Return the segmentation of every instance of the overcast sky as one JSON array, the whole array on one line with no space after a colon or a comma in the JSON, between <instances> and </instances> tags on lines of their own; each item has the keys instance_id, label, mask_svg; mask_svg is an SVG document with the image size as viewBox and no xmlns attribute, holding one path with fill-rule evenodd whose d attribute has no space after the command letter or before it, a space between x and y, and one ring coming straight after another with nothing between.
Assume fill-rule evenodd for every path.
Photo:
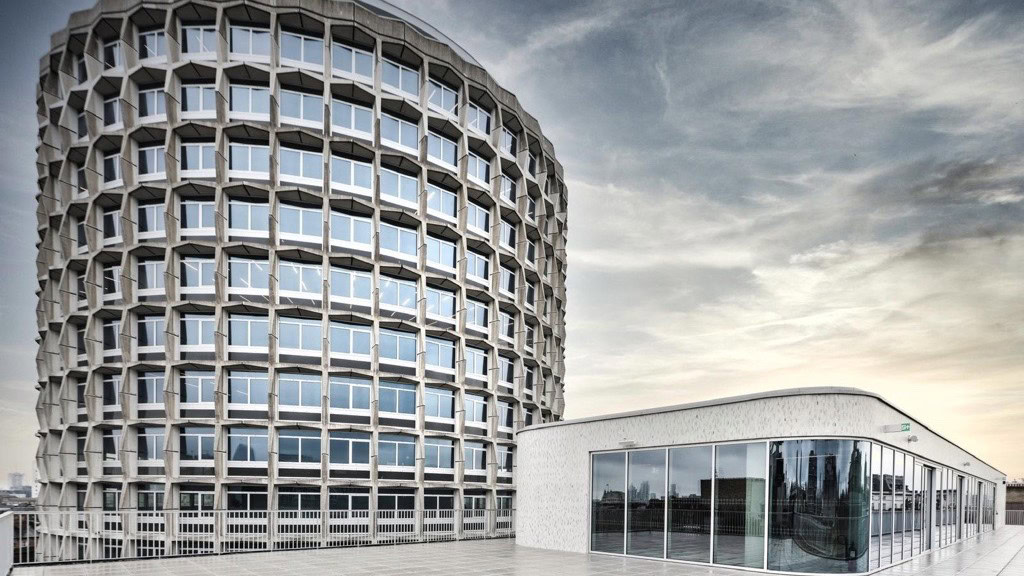
<instances>
[{"instance_id":1,"label":"overcast sky","mask_svg":"<svg viewBox=\"0 0 1024 576\"><path fill-rule=\"evenodd\" d=\"M915 417L1012 476L1024 476L1021 425L1024 419L1024 40L1024 4L1017 2L725 2L533 2L417 0L399 3L457 40L539 120L565 169L570 194L566 417L574 417L795 386L851 385L880 393ZM0 255L0 326L0 472L30 469L34 450L34 218L36 121L33 102L38 58L72 10L89 2L34 2L0 3L2 71L0 89Z\"/></svg>"}]
</instances>

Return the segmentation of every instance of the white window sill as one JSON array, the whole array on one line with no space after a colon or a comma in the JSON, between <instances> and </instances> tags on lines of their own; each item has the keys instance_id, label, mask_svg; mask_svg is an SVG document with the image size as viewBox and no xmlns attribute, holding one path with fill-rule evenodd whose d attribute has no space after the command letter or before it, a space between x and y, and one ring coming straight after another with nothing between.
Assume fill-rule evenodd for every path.
<instances>
[{"instance_id":1,"label":"white window sill","mask_svg":"<svg viewBox=\"0 0 1024 576\"><path fill-rule=\"evenodd\" d=\"M467 128L468 130L485 139L489 138L489 134L483 131L477 126L472 125L468 125Z\"/></svg>"},{"instance_id":2,"label":"white window sill","mask_svg":"<svg viewBox=\"0 0 1024 576\"><path fill-rule=\"evenodd\" d=\"M269 55L244 53L229 52L228 60L260 63L269 64L270 60Z\"/></svg>"},{"instance_id":3,"label":"white window sill","mask_svg":"<svg viewBox=\"0 0 1024 576\"><path fill-rule=\"evenodd\" d=\"M418 203L407 200L400 197L387 194L382 192L380 196L382 201L408 208L415 211L419 209Z\"/></svg>"},{"instance_id":4,"label":"white window sill","mask_svg":"<svg viewBox=\"0 0 1024 576\"><path fill-rule=\"evenodd\" d=\"M514 300L515 298L515 293L507 290L503 288L499 288L499 294L507 297Z\"/></svg>"},{"instance_id":5,"label":"white window sill","mask_svg":"<svg viewBox=\"0 0 1024 576\"><path fill-rule=\"evenodd\" d=\"M264 113L243 112L235 111L230 111L228 116L230 121L245 121L270 122L270 113Z\"/></svg>"},{"instance_id":6,"label":"white window sill","mask_svg":"<svg viewBox=\"0 0 1024 576\"><path fill-rule=\"evenodd\" d=\"M160 296L165 295L165 289L161 287L162 288L155 288L141 289L137 291L137 296Z\"/></svg>"},{"instance_id":7,"label":"white window sill","mask_svg":"<svg viewBox=\"0 0 1024 576\"><path fill-rule=\"evenodd\" d=\"M365 188L354 185L332 181L330 186L333 191L338 191L368 197L372 197L373 193L373 188Z\"/></svg>"},{"instance_id":8,"label":"white window sill","mask_svg":"<svg viewBox=\"0 0 1024 576\"><path fill-rule=\"evenodd\" d=\"M443 366L431 365L427 364L426 369L430 370L444 373L454 375L456 371L454 367L447 367Z\"/></svg>"},{"instance_id":9,"label":"white window sill","mask_svg":"<svg viewBox=\"0 0 1024 576\"><path fill-rule=\"evenodd\" d=\"M369 416L371 413L369 409L336 408L328 407L328 414L350 415L363 416Z\"/></svg>"},{"instance_id":10,"label":"white window sill","mask_svg":"<svg viewBox=\"0 0 1024 576\"><path fill-rule=\"evenodd\" d=\"M315 130L322 131L323 127L323 120L317 121L300 118L292 117L280 115L280 120L282 127L286 126L295 126Z\"/></svg>"},{"instance_id":11,"label":"white window sill","mask_svg":"<svg viewBox=\"0 0 1024 576\"><path fill-rule=\"evenodd\" d=\"M236 403L228 402L227 407L230 411L231 409L238 410L248 409L253 410L268 410L268 405L265 403Z\"/></svg>"},{"instance_id":12,"label":"white window sill","mask_svg":"<svg viewBox=\"0 0 1024 576\"><path fill-rule=\"evenodd\" d=\"M456 274L457 270L455 267L437 263L427 260L427 267L435 269L444 272L452 274ZM446 319L442 317L438 317L436 318Z\"/></svg>"},{"instance_id":13,"label":"white window sill","mask_svg":"<svg viewBox=\"0 0 1024 576\"><path fill-rule=\"evenodd\" d=\"M438 315L428 313L425 319L434 321L441 322L454 325L456 321L455 317L446 317Z\"/></svg>"},{"instance_id":14,"label":"white window sill","mask_svg":"<svg viewBox=\"0 0 1024 576\"><path fill-rule=\"evenodd\" d=\"M414 307L405 307L388 303L383 303L383 301L380 305L381 310L386 310L400 312L404 313L415 314L419 311Z\"/></svg>"},{"instance_id":15,"label":"white window sill","mask_svg":"<svg viewBox=\"0 0 1024 576\"><path fill-rule=\"evenodd\" d=\"M482 286L487 287L488 283L487 279L478 276L467 274L466 279L475 283Z\"/></svg>"},{"instance_id":16,"label":"white window sill","mask_svg":"<svg viewBox=\"0 0 1024 576\"><path fill-rule=\"evenodd\" d=\"M308 300L322 300L322 292L302 292L286 290L278 290L278 301L289 298Z\"/></svg>"},{"instance_id":17,"label":"white window sill","mask_svg":"<svg viewBox=\"0 0 1024 576\"><path fill-rule=\"evenodd\" d=\"M281 412L292 412L312 414L317 414L321 413L321 406L316 406L294 405L282 404L279 401L277 408L279 418Z\"/></svg>"},{"instance_id":18,"label":"white window sill","mask_svg":"<svg viewBox=\"0 0 1024 576\"><path fill-rule=\"evenodd\" d=\"M102 355L106 358L112 357L116 357L121 355L121 350L119 349L115 349L111 350L104 350Z\"/></svg>"},{"instance_id":19,"label":"white window sill","mask_svg":"<svg viewBox=\"0 0 1024 576\"><path fill-rule=\"evenodd\" d=\"M457 115L457 106L455 111L445 109L433 103L428 101L428 110L453 121L453 123L458 124Z\"/></svg>"},{"instance_id":20,"label":"white window sill","mask_svg":"<svg viewBox=\"0 0 1024 576\"><path fill-rule=\"evenodd\" d=\"M216 110L202 110L186 111L182 110L180 114L180 120L216 120Z\"/></svg>"},{"instance_id":21,"label":"white window sill","mask_svg":"<svg viewBox=\"0 0 1024 576\"><path fill-rule=\"evenodd\" d=\"M204 294L211 295L215 294L215 287L211 286L207 286L189 287L183 286L179 289L181 294Z\"/></svg>"},{"instance_id":22,"label":"white window sill","mask_svg":"<svg viewBox=\"0 0 1024 576\"><path fill-rule=\"evenodd\" d=\"M123 243L123 236L113 236L115 237L103 238L103 246L108 246Z\"/></svg>"},{"instance_id":23,"label":"white window sill","mask_svg":"<svg viewBox=\"0 0 1024 576\"><path fill-rule=\"evenodd\" d=\"M264 346L252 346L232 345L228 345L228 353L240 353L263 354L269 354L269 348Z\"/></svg>"},{"instance_id":24,"label":"white window sill","mask_svg":"<svg viewBox=\"0 0 1024 576\"><path fill-rule=\"evenodd\" d=\"M411 262L417 262L417 255L412 255L402 252L381 248L380 251L381 255L386 255L390 256Z\"/></svg>"},{"instance_id":25,"label":"white window sill","mask_svg":"<svg viewBox=\"0 0 1024 576\"><path fill-rule=\"evenodd\" d=\"M372 300L367 298L367 299L358 298L346 297L331 295L329 299L332 302L348 304L355 305L372 306Z\"/></svg>"},{"instance_id":26,"label":"white window sill","mask_svg":"<svg viewBox=\"0 0 1024 576\"><path fill-rule=\"evenodd\" d=\"M164 403L139 403L136 407L140 410L153 410L164 409Z\"/></svg>"},{"instance_id":27,"label":"white window sill","mask_svg":"<svg viewBox=\"0 0 1024 576\"><path fill-rule=\"evenodd\" d=\"M424 466L424 473L432 473L453 474L455 470L454 468L440 468L430 467ZM424 513L428 514L436 511L430 510L425 510Z\"/></svg>"},{"instance_id":28,"label":"white window sill","mask_svg":"<svg viewBox=\"0 0 1024 576\"><path fill-rule=\"evenodd\" d=\"M365 244L348 241L338 240L333 238L329 241L331 246L353 250L368 252L372 251L372 244Z\"/></svg>"},{"instance_id":29,"label":"white window sill","mask_svg":"<svg viewBox=\"0 0 1024 576\"><path fill-rule=\"evenodd\" d=\"M449 163L444 160L428 154L427 159L429 163L439 167L448 171L454 174L458 171L458 167L454 164Z\"/></svg>"},{"instance_id":30,"label":"white window sill","mask_svg":"<svg viewBox=\"0 0 1024 576\"><path fill-rule=\"evenodd\" d=\"M332 124L331 129L333 135L343 135L366 140L374 140L374 135L372 131L368 132L352 128Z\"/></svg>"},{"instance_id":31,"label":"white window sill","mask_svg":"<svg viewBox=\"0 0 1024 576\"><path fill-rule=\"evenodd\" d=\"M284 348L284 347L278 349L278 356L286 355L299 356L304 356L314 358L318 358L322 355L320 350L312 350Z\"/></svg>"},{"instance_id":32,"label":"white window sill","mask_svg":"<svg viewBox=\"0 0 1024 576\"><path fill-rule=\"evenodd\" d=\"M146 124L155 123L166 122L167 119L166 114L154 114L138 118L140 124Z\"/></svg>"},{"instance_id":33,"label":"white window sill","mask_svg":"<svg viewBox=\"0 0 1024 576\"><path fill-rule=\"evenodd\" d=\"M215 236L215 228L209 227L197 227L195 228L181 228L181 236Z\"/></svg>"},{"instance_id":34,"label":"white window sill","mask_svg":"<svg viewBox=\"0 0 1024 576\"><path fill-rule=\"evenodd\" d=\"M474 324L470 324L466 323L466 329L480 334L487 334L487 328Z\"/></svg>"},{"instance_id":35,"label":"white window sill","mask_svg":"<svg viewBox=\"0 0 1024 576\"><path fill-rule=\"evenodd\" d=\"M413 466L387 465L378 464L378 471L393 472L414 472L417 467ZM409 511L410 513L413 511Z\"/></svg>"},{"instance_id":36,"label":"white window sill","mask_svg":"<svg viewBox=\"0 0 1024 576\"><path fill-rule=\"evenodd\" d=\"M417 365L416 361L412 361L388 358L384 357L379 357L380 364L381 363L395 366L411 368L415 368ZM403 417L411 417L415 418L415 415L403 415Z\"/></svg>"},{"instance_id":37,"label":"white window sill","mask_svg":"<svg viewBox=\"0 0 1024 576\"><path fill-rule=\"evenodd\" d=\"M139 174L138 178L138 182L148 182L158 180L166 180L166 172L159 172L153 173Z\"/></svg>"},{"instance_id":38,"label":"white window sill","mask_svg":"<svg viewBox=\"0 0 1024 576\"><path fill-rule=\"evenodd\" d=\"M424 418L426 422L431 422L445 424L450 424L455 425L455 418L450 418L430 416L425 416Z\"/></svg>"},{"instance_id":39,"label":"white window sill","mask_svg":"<svg viewBox=\"0 0 1024 576\"><path fill-rule=\"evenodd\" d=\"M142 346L138 347L138 353L142 354L153 353L159 353L164 351L164 345L158 345L156 346Z\"/></svg>"},{"instance_id":40,"label":"white window sill","mask_svg":"<svg viewBox=\"0 0 1024 576\"><path fill-rule=\"evenodd\" d=\"M391 85L382 83L381 87L383 90L400 97L411 100L418 105L419 101L419 97L418 93L413 93Z\"/></svg>"},{"instance_id":41,"label":"white window sill","mask_svg":"<svg viewBox=\"0 0 1024 576\"><path fill-rule=\"evenodd\" d=\"M282 57L279 64L283 67L290 67L306 69L321 72L322 74L324 67L322 63L318 64Z\"/></svg>"},{"instance_id":42,"label":"white window sill","mask_svg":"<svg viewBox=\"0 0 1024 576\"><path fill-rule=\"evenodd\" d=\"M373 78L368 76L335 68L332 67L332 74L338 77L369 84L373 84Z\"/></svg>"},{"instance_id":43,"label":"white window sill","mask_svg":"<svg viewBox=\"0 0 1024 576\"><path fill-rule=\"evenodd\" d=\"M503 334L499 334L499 340L506 342L511 345L514 345L514 339Z\"/></svg>"},{"instance_id":44,"label":"white window sill","mask_svg":"<svg viewBox=\"0 0 1024 576\"><path fill-rule=\"evenodd\" d=\"M278 237L279 243L282 241L289 241L313 243L319 245L322 241L321 235L315 236L283 232L279 232Z\"/></svg>"},{"instance_id":45,"label":"white window sill","mask_svg":"<svg viewBox=\"0 0 1024 576\"><path fill-rule=\"evenodd\" d=\"M281 173L279 179L282 184L287 183L322 188L323 184L322 178L312 178L301 176L290 175Z\"/></svg>"},{"instance_id":46,"label":"white window sill","mask_svg":"<svg viewBox=\"0 0 1024 576\"><path fill-rule=\"evenodd\" d=\"M482 188L489 190L491 185L479 178L473 175L467 175L467 180L472 183L476 184Z\"/></svg>"},{"instance_id":47,"label":"white window sill","mask_svg":"<svg viewBox=\"0 0 1024 576\"><path fill-rule=\"evenodd\" d=\"M427 211L428 215L434 216L450 223L457 226L457 219L452 215L446 214L442 212L434 210L428 207Z\"/></svg>"},{"instance_id":48,"label":"white window sill","mask_svg":"<svg viewBox=\"0 0 1024 576\"><path fill-rule=\"evenodd\" d=\"M202 410L214 410L215 406L214 402L179 402L179 409ZM211 460L206 462L214 462Z\"/></svg>"},{"instance_id":49,"label":"white window sill","mask_svg":"<svg viewBox=\"0 0 1024 576\"><path fill-rule=\"evenodd\" d=\"M239 229L228 228L228 235L232 237L259 238L269 238L269 231L263 230Z\"/></svg>"},{"instance_id":50,"label":"white window sill","mask_svg":"<svg viewBox=\"0 0 1024 576\"><path fill-rule=\"evenodd\" d=\"M211 353L215 351L215 346L212 344L183 344L179 347L181 352L209 352Z\"/></svg>"},{"instance_id":51,"label":"white window sill","mask_svg":"<svg viewBox=\"0 0 1024 576\"><path fill-rule=\"evenodd\" d=\"M232 294L254 296L269 296L269 289L259 288L250 288L228 287L228 294Z\"/></svg>"},{"instance_id":52,"label":"white window sill","mask_svg":"<svg viewBox=\"0 0 1024 576\"><path fill-rule=\"evenodd\" d=\"M216 52L208 51L202 52L182 52L182 56L184 59L197 60L216 60L217 57Z\"/></svg>"},{"instance_id":53,"label":"white window sill","mask_svg":"<svg viewBox=\"0 0 1024 576\"><path fill-rule=\"evenodd\" d=\"M353 464L329 463L329 470L340 470L363 471L368 471L370 468L369 464L357 463ZM336 510L331 510L332 512L340 512ZM344 511L339 511L342 512L346 512Z\"/></svg>"},{"instance_id":54,"label":"white window sill","mask_svg":"<svg viewBox=\"0 0 1024 576\"><path fill-rule=\"evenodd\" d=\"M508 159L515 160L515 154L509 149L503 147L499 147L499 153L503 156Z\"/></svg>"},{"instance_id":55,"label":"white window sill","mask_svg":"<svg viewBox=\"0 0 1024 576\"><path fill-rule=\"evenodd\" d=\"M109 302L121 299L122 297L122 293L118 292L116 293L104 294L103 299L104 302Z\"/></svg>"},{"instance_id":56,"label":"white window sill","mask_svg":"<svg viewBox=\"0 0 1024 576\"><path fill-rule=\"evenodd\" d=\"M471 379L480 382L486 383L488 379L486 375L470 374L468 373L464 376L468 379Z\"/></svg>"},{"instance_id":57,"label":"white window sill","mask_svg":"<svg viewBox=\"0 0 1024 576\"><path fill-rule=\"evenodd\" d=\"M103 132L114 132L118 131L123 130L124 127L123 122L115 122L110 124L105 124L103 127Z\"/></svg>"},{"instance_id":58,"label":"white window sill","mask_svg":"<svg viewBox=\"0 0 1024 576\"><path fill-rule=\"evenodd\" d=\"M407 146L400 143L388 140L381 138L381 144L385 146L413 156L418 158L419 154L418 149Z\"/></svg>"},{"instance_id":59,"label":"white window sill","mask_svg":"<svg viewBox=\"0 0 1024 576\"><path fill-rule=\"evenodd\" d=\"M473 225L467 224L467 231L485 239L489 237L489 232L478 227Z\"/></svg>"},{"instance_id":60,"label":"white window sill","mask_svg":"<svg viewBox=\"0 0 1024 576\"><path fill-rule=\"evenodd\" d=\"M216 169L198 169L194 170L181 170L179 176L181 180L192 179L194 178L199 179L211 179L216 178Z\"/></svg>"},{"instance_id":61,"label":"white window sill","mask_svg":"<svg viewBox=\"0 0 1024 576\"><path fill-rule=\"evenodd\" d=\"M160 55L155 55L140 59L138 63L141 65L162 63L166 63L167 59L167 54L162 54Z\"/></svg>"},{"instance_id":62,"label":"white window sill","mask_svg":"<svg viewBox=\"0 0 1024 576\"><path fill-rule=\"evenodd\" d=\"M104 190L118 187L123 186L123 180L119 178L109 181L104 181L101 185L101 189Z\"/></svg>"},{"instance_id":63,"label":"white window sill","mask_svg":"<svg viewBox=\"0 0 1024 576\"><path fill-rule=\"evenodd\" d=\"M269 462L265 461L246 461L232 460L228 459L228 467L255 468L267 468Z\"/></svg>"},{"instance_id":64,"label":"white window sill","mask_svg":"<svg viewBox=\"0 0 1024 576\"><path fill-rule=\"evenodd\" d=\"M248 171L238 170L228 170L228 178L236 180L257 181L270 181L270 176L269 172Z\"/></svg>"}]
</instances>

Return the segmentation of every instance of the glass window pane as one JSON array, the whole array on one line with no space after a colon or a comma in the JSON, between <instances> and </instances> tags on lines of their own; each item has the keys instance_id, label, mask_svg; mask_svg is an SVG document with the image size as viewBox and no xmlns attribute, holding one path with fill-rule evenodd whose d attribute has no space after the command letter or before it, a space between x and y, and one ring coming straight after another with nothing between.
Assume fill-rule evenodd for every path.
<instances>
[{"instance_id":1,"label":"glass window pane","mask_svg":"<svg viewBox=\"0 0 1024 576\"><path fill-rule=\"evenodd\" d=\"M766 443L759 443L722 445L716 447L714 563L756 568L763 568L764 550L765 478Z\"/></svg>"},{"instance_id":2,"label":"glass window pane","mask_svg":"<svg viewBox=\"0 0 1024 576\"><path fill-rule=\"evenodd\" d=\"M699 562L710 562L712 451L710 445L690 448L677 448L669 451L669 509L668 558Z\"/></svg>"},{"instance_id":3,"label":"glass window pane","mask_svg":"<svg viewBox=\"0 0 1024 576\"><path fill-rule=\"evenodd\" d=\"M870 494L868 469L869 442L849 440L791 440L771 443L769 500L771 517L768 547L768 570L795 572L834 573L867 572L867 541Z\"/></svg>"},{"instance_id":4,"label":"glass window pane","mask_svg":"<svg viewBox=\"0 0 1024 576\"><path fill-rule=\"evenodd\" d=\"M592 459L591 514L591 551L623 554L624 550L625 490L625 473L626 457L625 453L594 454Z\"/></svg>"},{"instance_id":5,"label":"glass window pane","mask_svg":"<svg viewBox=\"0 0 1024 576\"><path fill-rule=\"evenodd\" d=\"M628 453L629 469L628 510L628 527L626 553L632 555L662 558L664 549L664 529L665 465L666 451L662 449L637 451Z\"/></svg>"}]
</instances>

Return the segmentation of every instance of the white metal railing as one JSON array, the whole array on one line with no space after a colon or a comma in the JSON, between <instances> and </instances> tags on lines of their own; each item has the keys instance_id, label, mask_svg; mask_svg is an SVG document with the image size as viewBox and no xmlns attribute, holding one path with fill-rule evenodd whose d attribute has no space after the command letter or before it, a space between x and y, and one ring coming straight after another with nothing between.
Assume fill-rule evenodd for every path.
<instances>
[{"instance_id":1,"label":"white metal railing","mask_svg":"<svg viewBox=\"0 0 1024 576\"><path fill-rule=\"evenodd\" d=\"M1008 525L1024 525L1024 510L1005 510L1005 523Z\"/></svg>"},{"instance_id":2,"label":"white metal railing","mask_svg":"<svg viewBox=\"0 0 1024 576\"><path fill-rule=\"evenodd\" d=\"M509 537L515 536L514 510L503 509L469 510L436 510L224 511L13 511L9 529L0 530L0 544L5 552L12 552L14 565L198 555L256 551L302 549Z\"/></svg>"}]
</instances>

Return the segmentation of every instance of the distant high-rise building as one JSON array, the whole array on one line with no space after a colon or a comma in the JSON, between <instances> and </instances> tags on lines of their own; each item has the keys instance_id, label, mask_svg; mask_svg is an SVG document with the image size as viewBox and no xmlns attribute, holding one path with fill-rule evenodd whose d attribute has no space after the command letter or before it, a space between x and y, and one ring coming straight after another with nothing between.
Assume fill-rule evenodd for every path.
<instances>
[{"instance_id":1,"label":"distant high-rise building","mask_svg":"<svg viewBox=\"0 0 1024 576\"><path fill-rule=\"evenodd\" d=\"M24 474L20 472L13 472L8 474L8 485L11 490L18 490L24 486Z\"/></svg>"},{"instance_id":2,"label":"distant high-rise building","mask_svg":"<svg viewBox=\"0 0 1024 576\"><path fill-rule=\"evenodd\" d=\"M560 419L563 409L566 214L568 198L561 167L538 122L465 51L433 26L383 1L193 2L101 0L91 9L73 14L43 59L37 97L39 117L38 269L39 505L43 510L308 510L358 513L370 538L410 510L510 510L515 506L515 438L522 427Z\"/></svg>"}]
</instances>

